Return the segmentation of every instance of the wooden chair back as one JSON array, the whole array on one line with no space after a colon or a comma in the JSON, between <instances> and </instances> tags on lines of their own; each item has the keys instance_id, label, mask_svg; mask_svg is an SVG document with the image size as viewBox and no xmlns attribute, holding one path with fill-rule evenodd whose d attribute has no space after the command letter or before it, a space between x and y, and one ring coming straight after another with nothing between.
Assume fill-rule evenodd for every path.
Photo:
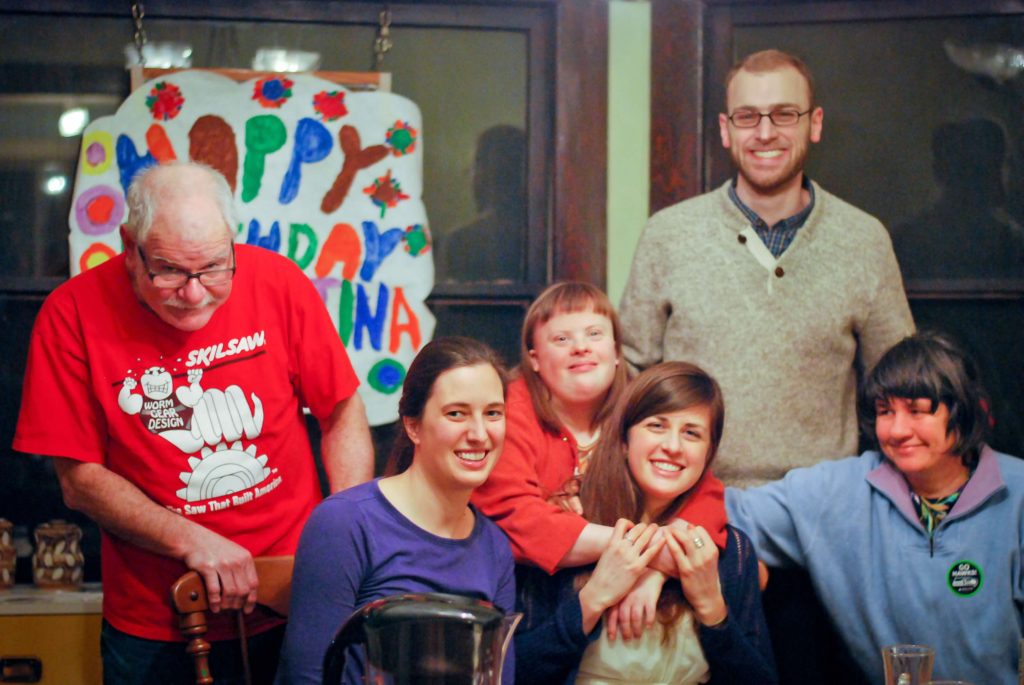
<instances>
[{"instance_id":1,"label":"wooden chair back","mask_svg":"<svg viewBox=\"0 0 1024 685\"><path fill-rule=\"evenodd\" d=\"M203 638L207 630L206 612L209 608L208 598L202 577L195 571L189 571L178 579L171 587L172 604L179 615L179 628L187 641L186 652L193 657L197 685L211 685L213 681L208 662L210 643ZM256 557L254 563L259 583L256 602L285 618L288 612L292 572L294 564L294 556ZM245 637L243 633L240 638L244 643ZM247 653L243 644L243 654Z\"/></svg>"}]
</instances>

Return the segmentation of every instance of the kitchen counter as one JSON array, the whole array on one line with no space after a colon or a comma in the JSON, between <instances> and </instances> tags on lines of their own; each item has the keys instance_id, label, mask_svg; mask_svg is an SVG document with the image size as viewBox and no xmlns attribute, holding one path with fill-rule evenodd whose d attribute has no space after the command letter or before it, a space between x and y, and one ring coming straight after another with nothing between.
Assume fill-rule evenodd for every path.
<instances>
[{"instance_id":1,"label":"kitchen counter","mask_svg":"<svg viewBox=\"0 0 1024 685\"><path fill-rule=\"evenodd\" d=\"M21 615L84 614L100 614L102 605L102 591L100 583L87 583L79 590L51 590L38 588L33 585L17 585L7 590L0 590L0 616Z\"/></svg>"}]
</instances>

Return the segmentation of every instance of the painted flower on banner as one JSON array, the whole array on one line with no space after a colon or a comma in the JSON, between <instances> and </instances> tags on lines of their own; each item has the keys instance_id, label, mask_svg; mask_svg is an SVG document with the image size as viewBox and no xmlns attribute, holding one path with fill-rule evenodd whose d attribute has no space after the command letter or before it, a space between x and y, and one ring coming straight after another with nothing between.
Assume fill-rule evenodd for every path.
<instances>
[{"instance_id":1,"label":"painted flower on banner","mask_svg":"<svg viewBox=\"0 0 1024 685\"><path fill-rule=\"evenodd\" d=\"M417 256L422 253L429 251L431 242L429 229L420 223L406 227L403 239L405 243L405 250L413 256Z\"/></svg>"},{"instance_id":2,"label":"painted flower on banner","mask_svg":"<svg viewBox=\"0 0 1024 685\"><path fill-rule=\"evenodd\" d=\"M383 359L372 367L367 376L367 379L372 388L383 394L393 394L400 390L405 377L405 368L391 359Z\"/></svg>"},{"instance_id":3,"label":"painted flower on banner","mask_svg":"<svg viewBox=\"0 0 1024 685\"><path fill-rule=\"evenodd\" d=\"M400 201L409 199L409 196L401 191L401 186L399 182L391 177L391 169L385 175L374 180L372 184L363 189L364 193L370 196L371 201L381 209L381 218L383 218L387 208L393 208L397 206Z\"/></svg>"},{"instance_id":4,"label":"painted flower on banner","mask_svg":"<svg viewBox=\"0 0 1024 685\"><path fill-rule=\"evenodd\" d=\"M287 78L274 76L261 79L255 83L252 99L258 101L263 108L280 108L292 95L292 89L294 82Z\"/></svg>"},{"instance_id":5,"label":"painted flower on banner","mask_svg":"<svg viewBox=\"0 0 1024 685\"><path fill-rule=\"evenodd\" d=\"M334 121L346 115L348 110L344 103L345 93L337 91L322 91L314 95L313 102L313 108L320 116L325 121Z\"/></svg>"},{"instance_id":6,"label":"painted flower on banner","mask_svg":"<svg viewBox=\"0 0 1024 685\"><path fill-rule=\"evenodd\" d=\"M386 136L386 142L392 149L394 156L398 157L412 153L415 149L417 137L417 130L408 123L398 120L392 127L388 129Z\"/></svg>"},{"instance_id":7,"label":"painted flower on banner","mask_svg":"<svg viewBox=\"0 0 1024 685\"><path fill-rule=\"evenodd\" d=\"M172 83L164 82L159 82L153 88L146 99L146 105L149 109L154 120L168 121L176 117L180 112L185 101L179 88Z\"/></svg>"}]
</instances>

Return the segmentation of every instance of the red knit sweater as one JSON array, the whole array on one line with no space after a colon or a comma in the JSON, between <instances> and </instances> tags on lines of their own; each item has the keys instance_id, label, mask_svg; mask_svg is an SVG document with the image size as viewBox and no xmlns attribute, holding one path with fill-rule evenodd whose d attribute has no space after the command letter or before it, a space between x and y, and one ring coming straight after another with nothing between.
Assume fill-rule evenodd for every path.
<instances>
[{"instance_id":1,"label":"red knit sweater","mask_svg":"<svg viewBox=\"0 0 1024 685\"><path fill-rule=\"evenodd\" d=\"M586 519L547 502L572 476L577 465L577 443L567 430L556 435L544 429L536 416L525 382L520 378L510 383L506 405L506 439L502 455L486 483L474 492L472 503L498 524L510 538L517 563L531 563L552 574L587 524ZM719 547L724 547L726 540L725 527L727 520L724 504L724 485L708 470L679 513L678 517L705 528Z\"/></svg>"}]
</instances>

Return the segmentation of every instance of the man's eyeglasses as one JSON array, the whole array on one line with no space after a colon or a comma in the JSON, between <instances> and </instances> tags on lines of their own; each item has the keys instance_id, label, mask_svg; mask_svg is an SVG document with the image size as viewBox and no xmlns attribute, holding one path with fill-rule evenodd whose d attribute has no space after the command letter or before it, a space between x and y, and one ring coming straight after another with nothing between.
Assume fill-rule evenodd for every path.
<instances>
[{"instance_id":1,"label":"man's eyeglasses","mask_svg":"<svg viewBox=\"0 0 1024 685\"><path fill-rule=\"evenodd\" d=\"M236 270L234 243L231 243L231 268L216 269L193 273L171 268L156 272L152 271L141 247L137 246L138 253L151 281L156 287L178 289L186 286L191 279L196 278L202 286L218 286L226 284L232 280Z\"/></svg>"},{"instance_id":2,"label":"man's eyeglasses","mask_svg":"<svg viewBox=\"0 0 1024 685\"><path fill-rule=\"evenodd\" d=\"M811 110L801 112L796 109L788 108L764 113L753 110L740 110L727 117L732 124L738 128L754 128L760 125L761 119L767 117L775 127L786 127L796 125L802 116L808 114Z\"/></svg>"}]
</instances>

